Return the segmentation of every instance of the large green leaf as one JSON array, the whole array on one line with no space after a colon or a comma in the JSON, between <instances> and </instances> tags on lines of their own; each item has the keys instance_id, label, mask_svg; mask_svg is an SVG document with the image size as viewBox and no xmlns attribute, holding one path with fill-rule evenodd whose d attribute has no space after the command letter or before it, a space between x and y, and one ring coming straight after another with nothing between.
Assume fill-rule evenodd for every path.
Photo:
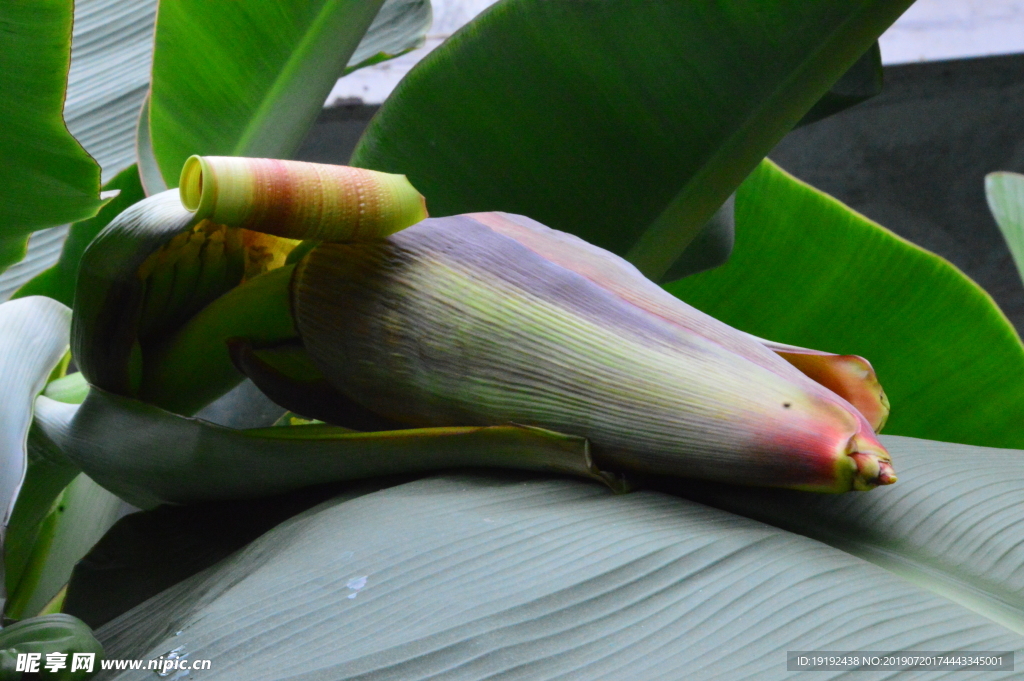
<instances>
[{"instance_id":1,"label":"large green leaf","mask_svg":"<svg viewBox=\"0 0 1024 681\"><path fill-rule=\"evenodd\" d=\"M987 175L985 179L985 190L989 207L1005 239L1020 275L1024 278L1024 175L1010 172L995 172Z\"/></svg>"},{"instance_id":2,"label":"large green leaf","mask_svg":"<svg viewBox=\"0 0 1024 681\"><path fill-rule=\"evenodd\" d=\"M144 197L137 166L131 165L103 187L107 190L119 190L119 194L99 211L95 217L72 225L64 242L60 257L56 264L41 272L15 292L14 298L36 295L45 295L55 299L70 307L73 303L79 263L85 250L94 237L112 220L126 208Z\"/></svg>"},{"instance_id":3,"label":"large green leaf","mask_svg":"<svg viewBox=\"0 0 1024 681\"><path fill-rule=\"evenodd\" d=\"M70 69L67 73L67 95L64 105L64 118L70 131L102 168L102 182L108 183L134 162L135 125L140 105L148 88L152 56L153 29L157 0L134 0L130 4L119 0L78 0L74 4L74 21ZM19 287L42 271L54 265L60 255L68 227L64 225L34 234L29 241L28 252L23 260L0 276L0 300L6 299Z\"/></svg>"},{"instance_id":4,"label":"large green leaf","mask_svg":"<svg viewBox=\"0 0 1024 681\"><path fill-rule=\"evenodd\" d=\"M286 158L297 148L382 5L382 0L273 0L257 4L237 2L211 4L205 0L182 0L161 4L157 24L149 128L155 158L168 187L176 187L184 160L192 154Z\"/></svg>"},{"instance_id":5,"label":"large green leaf","mask_svg":"<svg viewBox=\"0 0 1024 681\"><path fill-rule=\"evenodd\" d=\"M753 9L747 2L692 3L671 0L584 2L572 0L507 0L492 7L423 60L406 77L374 118L352 157L355 165L407 174L436 216L492 209L523 214L626 256L651 278L660 278L674 263L705 222L781 137L790 130L909 4L909 0L822 1L770 0Z\"/></svg>"},{"instance_id":6,"label":"large green leaf","mask_svg":"<svg viewBox=\"0 0 1024 681\"><path fill-rule=\"evenodd\" d=\"M32 297L0 304L0 418L0 512L4 529L11 519L12 510L24 477L27 463L27 441L32 420L35 397L42 391L51 372L65 355L69 342L70 310L56 301L42 297Z\"/></svg>"},{"instance_id":7,"label":"large green leaf","mask_svg":"<svg viewBox=\"0 0 1024 681\"><path fill-rule=\"evenodd\" d=\"M775 341L870 359L893 407L885 430L894 434L990 446L1024 448L1024 346L991 297L948 262L900 238L766 161L751 176L737 193L736 246L731 261L723 267L666 286L668 290L689 303L732 326Z\"/></svg>"},{"instance_id":8,"label":"large green leaf","mask_svg":"<svg viewBox=\"0 0 1024 681\"><path fill-rule=\"evenodd\" d=\"M90 217L102 206L99 199L100 167L68 132L62 113L70 56L73 3L69 0L16 0L0 6L0 92L4 93L0 105L0 204L4 211L0 228L0 271L23 257L27 235L32 231Z\"/></svg>"},{"instance_id":9,"label":"large green leaf","mask_svg":"<svg viewBox=\"0 0 1024 681\"><path fill-rule=\"evenodd\" d=\"M175 648L192 659L212 659L203 679L482 679L486 678L559 679L786 679L787 650L1022 650L1024 638L962 607L830 546L699 504L648 491L618 497L596 485L558 480L458 476L423 480L351 499L335 500L279 526L236 555L166 591L97 630L111 658L151 658ZM956 678L1010 678L1014 672L965 672ZM146 672L123 672L118 680L147 678ZM844 672L818 674L838 679Z\"/></svg>"}]
</instances>

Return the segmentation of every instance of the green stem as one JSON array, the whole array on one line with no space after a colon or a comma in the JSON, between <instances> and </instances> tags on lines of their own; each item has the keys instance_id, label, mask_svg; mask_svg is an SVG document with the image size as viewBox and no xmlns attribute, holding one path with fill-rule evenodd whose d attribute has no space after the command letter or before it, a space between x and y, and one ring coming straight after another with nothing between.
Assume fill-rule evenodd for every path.
<instances>
[{"instance_id":1,"label":"green stem","mask_svg":"<svg viewBox=\"0 0 1024 681\"><path fill-rule=\"evenodd\" d=\"M256 277L233 289L209 304L178 330L164 343L145 349L144 371L140 394L143 399L170 411L190 415L237 385L243 378L231 362L226 342L229 338L246 338L255 346L276 344L298 337L292 319L289 289L294 266L286 266Z\"/></svg>"}]
</instances>

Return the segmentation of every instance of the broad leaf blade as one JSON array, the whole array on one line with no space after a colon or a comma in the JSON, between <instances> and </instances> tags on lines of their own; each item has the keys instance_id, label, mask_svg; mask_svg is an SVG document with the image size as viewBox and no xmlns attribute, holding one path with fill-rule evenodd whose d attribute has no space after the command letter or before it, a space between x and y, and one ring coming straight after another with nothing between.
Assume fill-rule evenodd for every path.
<instances>
[{"instance_id":1,"label":"broad leaf blade","mask_svg":"<svg viewBox=\"0 0 1024 681\"><path fill-rule=\"evenodd\" d=\"M262 678L399 679L570 678L697 679L784 679L786 650L1021 649L1023 639L973 613L828 546L691 502L651 492L615 496L597 486L574 482L462 476L424 480L342 502L331 502L278 527L235 556L144 603L96 632L111 657L148 658L180 646L193 658L214 660L204 679ZM964 671L964 678L1009 678L1013 672ZM142 671L119 674L120 681L146 678Z\"/></svg>"},{"instance_id":2,"label":"broad leaf blade","mask_svg":"<svg viewBox=\"0 0 1024 681\"><path fill-rule=\"evenodd\" d=\"M1024 411L1024 348L1011 325L988 295L947 261L904 240L766 161L742 186L737 197L736 249L728 265L669 285L665 288L689 303L728 324L765 339L842 354L860 355L871 361L893 407L886 433L988 446L1024 448L1024 428L1018 415Z\"/></svg>"},{"instance_id":3,"label":"broad leaf blade","mask_svg":"<svg viewBox=\"0 0 1024 681\"><path fill-rule=\"evenodd\" d=\"M272 0L256 5L237 2L211 4L205 0L182 0L159 5L150 107L150 132L154 155L167 186L176 187L184 161L192 154L286 158L296 149L381 6L382 0L359 2L352 0Z\"/></svg>"},{"instance_id":4,"label":"broad leaf blade","mask_svg":"<svg viewBox=\"0 0 1024 681\"><path fill-rule=\"evenodd\" d=\"M287 495L246 501L210 502L176 506L164 505L152 510L133 513L119 520L85 558L76 565L69 585L63 611L80 618L95 629L161 592L228 557L280 523L339 494L345 488L341 483L297 490ZM347 484L346 497L352 497L407 480L377 479L357 488ZM167 550L169 544L175 547L172 555Z\"/></svg>"},{"instance_id":5,"label":"broad leaf blade","mask_svg":"<svg viewBox=\"0 0 1024 681\"><path fill-rule=\"evenodd\" d=\"M104 186L105 190L120 190L118 196L105 205L95 217L73 224L64 243L59 260L51 267L41 272L15 292L14 298L36 295L45 295L60 301L69 307L73 304L79 264L83 253L92 240L104 227L127 207L144 198L137 167L133 165L124 170Z\"/></svg>"},{"instance_id":6,"label":"broad leaf blade","mask_svg":"<svg viewBox=\"0 0 1024 681\"><path fill-rule=\"evenodd\" d=\"M1002 450L889 436L882 438L900 471L900 481L892 487L869 494L834 496L737 488L720 485L686 485L678 488L689 497L823 541L884 567L906 579L957 602L1024 635L1024 526L1020 523L1024 500L1024 451Z\"/></svg>"},{"instance_id":7,"label":"broad leaf blade","mask_svg":"<svg viewBox=\"0 0 1024 681\"><path fill-rule=\"evenodd\" d=\"M73 4L68 0L41 0L37 2L6 2L0 9L0 31L4 36L0 54L0 89L4 94L0 110L0 177L0 205L4 206L3 232L0 236L0 272L21 257L27 235L32 231L90 217L102 206L99 198L100 168L68 131L62 115L70 56Z\"/></svg>"},{"instance_id":8,"label":"broad leaf blade","mask_svg":"<svg viewBox=\"0 0 1024 681\"><path fill-rule=\"evenodd\" d=\"M1020 275L1024 278L1024 175L1010 172L995 172L987 175L985 179L986 196L990 210L1005 239Z\"/></svg>"},{"instance_id":9,"label":"broad leaf blade","mask_svg":"<svg viewBox=\"0 0 1024 681\"><path fill-rule=\"evenodd\" d=\"M156 0L138 0L128 3L118 0L78 0L74 5L75 20L73 30L71 64L68 72L67 97L64 103L64 116L69 130L101 167L103 183L108 183L134 162L135 125L140 105L148 87L152 56L153 27L156 11ZM18 288L58 260L68 228L64 225L34 235L29 243L27 256L17 266L0 275L0 300L5 300Z\"/></svg>"},{"instance_id":10,"label":"broad leaf blade","mask_svg":"<svg viewBox=\"0 0 1024 681\"><path fill-rule=\"evenodd\" d=\"M849 108L881 93L883 86L884 73L879 43L876 41L807 113L799 122L798 126L810 124Z\"/></svg>"},{"instance_id":11,"label":"broad leaf blade","mask_svg":"<svg viewBox=\"0 0 1024 681\"><path fill-rule=\"evenodd\" d=\"M911 3L904 0L803 2L775 0L752 12L747 2L683 3L666 0L638 3L621 0L599 3L564 0L508 0L489 9L423 60L407 76L374 118L352 158L355 165L405 174L426 197L432 215L498 210L526 215L627 257L651 278L660 279L718 207L773 146Z\"/></svg>"}]
</instances>

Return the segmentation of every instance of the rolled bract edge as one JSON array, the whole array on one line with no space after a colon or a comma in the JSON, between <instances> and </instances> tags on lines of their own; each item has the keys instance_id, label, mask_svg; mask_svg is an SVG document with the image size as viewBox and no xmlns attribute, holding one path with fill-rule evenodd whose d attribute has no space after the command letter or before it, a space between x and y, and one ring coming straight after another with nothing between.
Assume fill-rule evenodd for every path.
<instances>
[{"instance_id":1,"label":"rolled bract edge","mask_svg":"<svg viewBox=\"0 0 1024 681\"><path fill-rule=\"evenodd\" d=\"M891 460L865 418L849 402L812 380L757 341L672 298L671 315L655 313L626 294L631 287L580 273L588 258L574 256L575 238L553 230L532 229L529 246L492 225L503 220L526 224L520 216L479 214L426 220L376 243L319 245L298 264L292 283L295 324L312 360L336 389L379 415L418 427L518 423L585 437L592 443L595 461L604 469L830 492L865 490L895 481ZM593 261L595 268L615 257L608 253ZM596 256L599 250L587 244L586 255Z\"/></svg>"}]
</instances>

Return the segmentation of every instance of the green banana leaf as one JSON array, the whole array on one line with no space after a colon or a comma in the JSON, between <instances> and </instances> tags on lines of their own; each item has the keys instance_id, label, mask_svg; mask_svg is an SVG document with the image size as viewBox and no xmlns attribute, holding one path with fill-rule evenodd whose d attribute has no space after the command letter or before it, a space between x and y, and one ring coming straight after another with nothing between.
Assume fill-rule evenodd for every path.
<instances>
[{"instance_id":1,"label":"green banana leaf","mask_svg":"<svg viewBox=\"0 0 1024 681\"><path fill-rule=\"evenodd\" d=\"M360 44L382 6L382 0L359 2L339 0L274 0L255 5L237 2L212 4L203 0L186 0L161 4L157 24L148 128L154 157L167 187L175 187L185 158L193 154L283 158L293 154L316 117L335 82L349 66L358 67L380 57L379 53L398 53L418 43L429 24L429 2L397 0L380 17L373 39Z\"/></svg>"},{"instance_id":2,"label":"green banana leaf","mask_svg":"<svg viewBox=\"0 0 1024 681\"><path fill-rule=\"evenodd\" d=\"M730 325L770 340L843 354L856 354L870 359L892 405L887 433L986 446L1024 448L1024 349L1015 331L989 295L948 262L900 238L766 161L747 180L737 194L735 251L728 265L665 286L671 293Z\"/></svg>"},{"instance_id":3,"label":"green banana leaf","mask_svg":"<svg viewBox=\"0 0 1024 681\"><path fill-rule=\"evenodd\" d=\"M157 8L156 0L139 0L126 5L122 0L80 0L75 3L74 42L64 113L68 128L101 166L103 180L109 188L123 188L121 175L138 159L143 168L143 183L150 188L149 195L164 189L148 140L148 110L144 105L149 86L153 55L153 30ZM428 0L386 0L350 61L346 72L396 56L418 45L432 18ZM21 234L13 244L11 259L19 265L0 275L0 300L5 300L17 289L63 258L57 270L70 270L76 261L61 251L68 228L61 226L33 235L25 253L25 235ZM56 284L58 299L70 304L66 296L66 284L54 282L55 273L43 276L46 291L39 282L31 286L34 292L49 295L49 287ZM136 149L136 129L138 123L140 143Z\"/></svg>"},{"instance_id":4,"label":"green banana leaf","mask_svg":"<svg viewBox=\"0 0 1024 681\"><path fill-rule=\"evenodd\" d=\"M663 277L664 281L672 281L720 266L729 260L735 241L735 192L730 195L693 239ZM879 45L876 41L807 113L796 127L810 124L844 110L881 93L883 81L883 69Z\"/></svg>"},{"instance_id":5,"label":"green banana leaf","mask_svg":"<svg viewBox=\"0 0 1024 681\"><path fill-rule=\"evenodd\" d=\"M140 104L147 90L152 59L153 24L156 12L156 0L136 0L128 4L121 0L78 0L74 4L73 46L64 107L64 118L71 133L102 168L102 182L112 184L117 176L134 162L135 127ZM64 225L34 234L28 243L28 251L23 260L0 276L0 300L6 300L13 292L44 270L53 266L60 256L69 227Z\"/></svg>"},{"instance_id":6,"label":"green banana leaf","mask_svg":"<svg viewBox=\"0 0 1024 681\"><path fill-rule=\"evenodd\" d=\"M68 348L68 334L71 312L57 301L42 297L32 297L0 304L0 403L3 407L0 411L0 512L3 516L2 525L5 529L12 518L13 507L24 478L28 459L27 444L30 427L33 421L33 405L37 395L42 391L51 372L65 356Z\"/></svg>"},{"instance_id":7,"label":"green banana leaf","mask_svg":"<svg viewBox=\"0 0 1024 681\"><path fill-rule=\"evenodd\" d=\"M138 167L132 164L104 186L104 190L118 190L119 194L102 208L95 217L71 225L56 263L38 274L16 291L11 298L18 298L33 295L46 295L70 307L73 303L79 264L86 247L105 226L127 207L144 198L144 192L140 182Z\"/></svg>"},{"instance_id":8,"label":"green banana leaf","mask_svg":"<svg viewBox=\"0 0 1024 681\"><path fill-rule=\"evenodd\" d=\"M152 598L96 631L111 658L152 658L173 649L213 663L203 679L350 679L619 678L632 680L689 678L733 680L787 678L787 650L1023 650L1024 636L882 568L823 543L700 504L655 492L615 495L595 484L494 474L430 478L363 495L344 495L283 523L241 551ZM884 491L838 497L813 496L823 502L886 503ZM1014 671L958 671L956 678L1013 678ZM935 672L905 672L899 678L935 678ZM122 672L118 681L147 678L144 672ZM1006 548L1020 540L1019 531L999 541ZM844 672L820 672L815 678L847 678ZM864 678L898 678L892 672Z\"/></svg>"},{"instance_id":9,"label":"green banana leaf","mask_svg":"<svg viewBox=\"0 0 1024 681\"><path fill-rule=\"evenodd\" d=\"M285 520L343 493L353 495L356 489L371 492L412 478L377 478L354 488L351 483L337 483L304 488L288 494L254 500L207 502L184 505L162 505L155 509L133 513L120 519L85 558L75 566L63 606L63 612L79 617L94 629L174 585L230 556ZM175 546L173 556L168 555L167 546Z\"/></svg>"},{"instance_id":10,"label":"green banana leaf","mask_svg":"<svg viewBox=\"0 0 1024 681\"><path fill-rule=\"evenodd\" d=\"M985 188L988 205L1005 239L1020 275L1024 278L1024 175L1010 172L995 172L987 175L985 179Z\"/></svg>"},{"instance_id":11,"label":"green banana leaf","mask_svg":"<svg viewBox=\"0 0 1024 681\"><path fill-rule=\"evenodd\" d=\"M0 203L3 207L3 229L0 235L0 272L25 255L27 237L33 231L92 216L100 209L100 168L68 131L62 115L70 56L73 3L69 0L41 0L37 2L6 2L0 10L0 32L5 37L0 45L0 90L4 93L0 113L0 180Z\"/></svg>"},{"instance_id":12,"label":"green banana leaf","mask_svg":"<svg viewBox=\"0 0 1024 681\"><path fill-rule=\"evenodd\" d=\"M568 0L506 0L490 8L419 63L400 84L370 124L352 158L353 165L406 174L425 197L434 216L495 209L525 215L625 256L656 281L668 271L707 220L780 138L793 127L910 4L909 0L859 0L855 2L771 0L752 12L745 2L683 3L667 0L639 3L617 0L597 4Z\"/></svg>"},{"instance_id":13,"label":"green banana leaf","mask_svg":"<svg viewBox=\"0 0 1024 681\"><path fill-rule=\"evenodd\" d=\"M4 615L12 619L22 619L38 614L68 582L75 564L90 551L95 544L124 512L124 502L83 474L78 474L54 501L48 514L42 521L16 587L10 593Z\"/></svg>"}]
</instances>

